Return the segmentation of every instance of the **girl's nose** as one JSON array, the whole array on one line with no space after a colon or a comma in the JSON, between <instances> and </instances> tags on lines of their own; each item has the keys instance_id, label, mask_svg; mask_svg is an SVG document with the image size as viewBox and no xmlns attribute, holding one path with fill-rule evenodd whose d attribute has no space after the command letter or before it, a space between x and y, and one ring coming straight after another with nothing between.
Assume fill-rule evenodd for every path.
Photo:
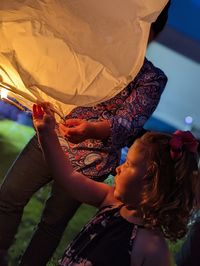
<instances>
[{"instance_id":1,"label":"girl's nose","mask_svg":"<svg viewBox=\"0 0 200 266\"><path fill-rule=\"evenodd\" d=\"M116 173L119 174L121 173L121 165L116 168Z\"/></svg>"}]
</instances>

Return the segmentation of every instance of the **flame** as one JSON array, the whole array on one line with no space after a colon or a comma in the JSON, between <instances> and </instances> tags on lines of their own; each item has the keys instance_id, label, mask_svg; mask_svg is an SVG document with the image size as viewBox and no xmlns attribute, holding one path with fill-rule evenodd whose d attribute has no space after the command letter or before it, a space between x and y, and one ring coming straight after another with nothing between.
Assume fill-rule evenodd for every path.
<instances>
[{"instance_id":1,"label":"flame","mask_svg":"<svg viewBox=\"0 0 200 266\"><path fill-rule=\"evenodd\" d=\"M1 96L2 100L3 98L7 98L8 92L8 90L2 88L1 91Z\"/></svg>"}]
</instances>

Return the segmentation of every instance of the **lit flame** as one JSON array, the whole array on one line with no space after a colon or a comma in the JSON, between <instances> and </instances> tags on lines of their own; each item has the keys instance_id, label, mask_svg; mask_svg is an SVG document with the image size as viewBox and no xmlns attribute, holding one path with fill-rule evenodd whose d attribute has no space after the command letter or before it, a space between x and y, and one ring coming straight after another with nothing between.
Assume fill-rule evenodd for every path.
<instances>
[{"instance_id":1,"label":"lit flame","mask_svg":"<svg viewBox=\"0 0 200 266\"><path fill-rule=\"evenodd\" d=\"M7 98L8 92L8 90L2 88L1 91L1 96L2 100L3 98Z\"/></svg>"}]
</instances>

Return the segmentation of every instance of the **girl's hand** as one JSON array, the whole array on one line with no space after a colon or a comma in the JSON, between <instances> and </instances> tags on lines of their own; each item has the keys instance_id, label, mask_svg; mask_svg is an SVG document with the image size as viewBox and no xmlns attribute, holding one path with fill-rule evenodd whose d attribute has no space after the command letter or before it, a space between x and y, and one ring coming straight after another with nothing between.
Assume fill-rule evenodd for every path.
<instances>
[{"instance_id":1,"label":"girl's hand","mask_svg":"<svg viewBox=\"0 0 200 266\"><path fill-rule=\"evenodd\" d=\"M34 104L33 107L33 123L36 130L39 134L50 133L54 131L55 127L55 119L51 110L50 111L50 107L49 103L43 103L39 104Z\"/></svg>"},{"instance_id":2,"label":"girl's hand","mask_svg":"<svg viewBox=\"0 0 200 266\"><path fill-rule=\"evenodd\" d=\"M89 138L92 138L92 123L82 119L69 119L67 120L66 120L65 124L59 124L59 130L62 136L63 136L66 138L71 142L76 144L81 142Z\"/></svg>"}]
</instances>

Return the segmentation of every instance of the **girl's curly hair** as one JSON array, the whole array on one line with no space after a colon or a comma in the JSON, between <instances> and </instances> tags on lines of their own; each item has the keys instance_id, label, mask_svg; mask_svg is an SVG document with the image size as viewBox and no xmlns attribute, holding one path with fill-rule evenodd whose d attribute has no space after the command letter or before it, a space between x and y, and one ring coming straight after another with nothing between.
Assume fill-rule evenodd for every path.
<instances>
[{"instance_id":1,"label":"girl's curly hair","mask_svg":"<svg viewBox=\"0 0 200 266\"><path fill-rule=\"evenodd\" d=\"M183 237L187 231L187 226L190 215L194 208L196 203L196 191L199 186L199 180L198 157L197 153L192 153L184 149L181 158L175 161L170 157L170 147L169 142L171 138L171 135L162 133L148 132L136 141L145 145L147 151L146 154L149 167L147 175L144 178L144 185L142 194L141 207L145 224L148 227L155 228L160 227L166 238L175 241Z\"/></svg>"}]
</instances>

